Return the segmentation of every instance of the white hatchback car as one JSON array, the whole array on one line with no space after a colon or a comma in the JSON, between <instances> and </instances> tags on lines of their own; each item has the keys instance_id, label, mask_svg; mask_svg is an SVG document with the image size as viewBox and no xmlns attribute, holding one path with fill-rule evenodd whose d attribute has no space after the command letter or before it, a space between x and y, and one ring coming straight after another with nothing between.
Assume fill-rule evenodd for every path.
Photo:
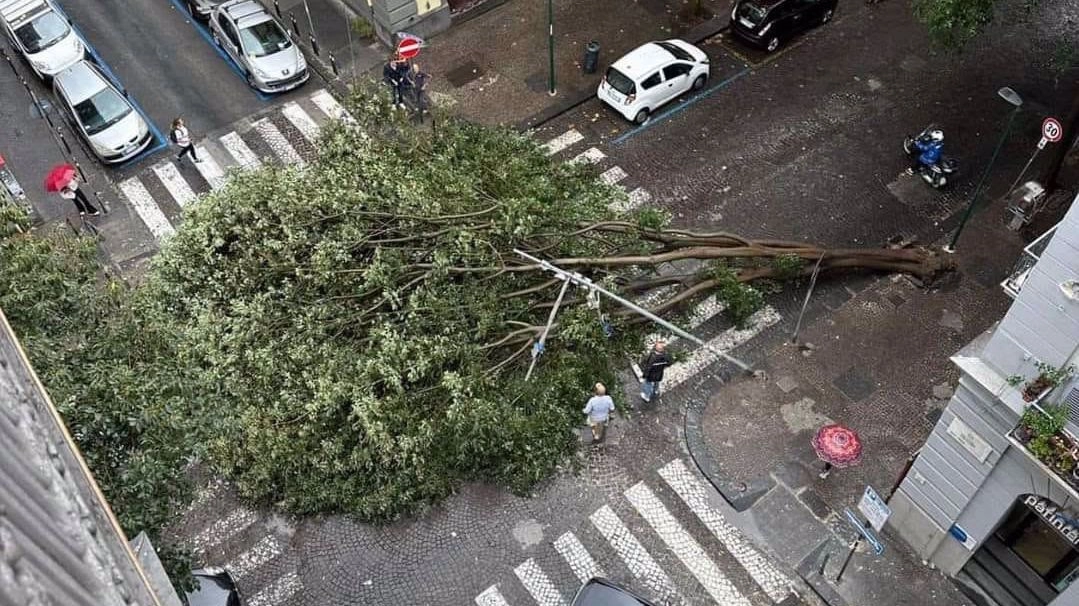
<instances>
[{"instance_id":1,"label":"white hatchback car","mask_svg":"<svg viewBox=\"0 0 1079 606\"><path fill-rule=\"evenodd\" d=\"M646 43L620 58L609 67L598 89L598 97L628 119L642 125L655 110L686 91L702 89L710 74L709 60L706 54L694 45L678 39Z\"/></svg>"},{"instance_id":2,"label":"white hatchback car","mask_svg":"<svg viewBox=\"0 0 1079 606\"><path fill-rule=\"evenodd\" d=\"M0 20L12 45L21 52L39 77L49 78L84 58L86 51L85 44L63 14L53 5L51 0L0 0Z\"/></svg>"}]
</instances>

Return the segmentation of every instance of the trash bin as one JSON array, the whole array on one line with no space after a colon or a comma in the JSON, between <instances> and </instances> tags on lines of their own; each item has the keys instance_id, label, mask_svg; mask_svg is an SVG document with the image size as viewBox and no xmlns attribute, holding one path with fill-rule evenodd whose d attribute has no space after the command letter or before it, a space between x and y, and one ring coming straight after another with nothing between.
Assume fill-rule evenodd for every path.
<instances>
[{"instance_id":1,"label":"trash bin","mask_svg":"<svg viewBox=\"0 0 1079 606\"><path fill-rule=\"evenodd\" d=\"M600 49L599 43L595 41L590 41L587 45L583 65L583 69L584 73L591 74L596 72L598 61L598 56Z\"/></svg>"}]
</instances>

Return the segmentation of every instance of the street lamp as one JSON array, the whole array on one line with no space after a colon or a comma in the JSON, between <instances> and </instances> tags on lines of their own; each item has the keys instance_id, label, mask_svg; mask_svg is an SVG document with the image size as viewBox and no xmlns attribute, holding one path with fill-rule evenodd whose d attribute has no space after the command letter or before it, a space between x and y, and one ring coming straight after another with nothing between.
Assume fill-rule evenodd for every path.
<instances>
[{"instance_id":1,"label":"street lamp","mask_svg":"<svg viewBox=\"0 0 1079 606\"><path fill-rule=\"evenodd\" d=\"M1020 110L1023 102L1019 94L1009 87L1004 87L998 90L998 95L1010 104L1014 106L1004 130L997 144L989 163L979 179L969 204L949 244L942 249L946 252L954 253L957 242L963 229L973 212L979 195L988 176L1011 129L1014 119Z\"/></svg>"}]
</instances>

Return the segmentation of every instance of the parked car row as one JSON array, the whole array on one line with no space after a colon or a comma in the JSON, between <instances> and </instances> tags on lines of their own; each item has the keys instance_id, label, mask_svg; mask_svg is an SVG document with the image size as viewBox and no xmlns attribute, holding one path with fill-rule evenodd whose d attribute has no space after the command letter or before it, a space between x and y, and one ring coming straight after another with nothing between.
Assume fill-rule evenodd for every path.
<instances>
[{"instance_id":1,"label":"parked car row","mask_svg":"<svg viewBox=\"0 0 1079 606\"><path fill-rule=\"evenodd\" d=\"M618 59L608 68L597 90L598 97L628 120L642 125L661 106L685 93L702 89L710 75L709 59L702 50L683 40L672 39L646 43ZM774 52L785 42L801 31L831 21L838 0L737 0L731 10L731 30L736 38L768 52Z\"/></svg>"}]
</instances>

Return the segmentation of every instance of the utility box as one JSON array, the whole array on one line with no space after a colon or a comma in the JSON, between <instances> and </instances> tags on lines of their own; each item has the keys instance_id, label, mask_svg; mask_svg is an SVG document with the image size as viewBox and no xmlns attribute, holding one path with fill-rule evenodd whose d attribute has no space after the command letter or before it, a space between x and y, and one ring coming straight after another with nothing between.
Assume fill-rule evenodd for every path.
<instances>
[{"instance_id":1,"label":"utility box","mask_svg":"<svg viewBox=\"0 0 1079 606\"><path fill-rule=\"evenodd\" d=\"M1045 199L1045 189L1038 183L1034 181L1028 181L1011 192L1006 199L1006 205L1008 213L1007 220L1007 226L1010 230L1017 231L1024 225L1028 223L1041 208Z\"/></svg>"}]
</instances>

